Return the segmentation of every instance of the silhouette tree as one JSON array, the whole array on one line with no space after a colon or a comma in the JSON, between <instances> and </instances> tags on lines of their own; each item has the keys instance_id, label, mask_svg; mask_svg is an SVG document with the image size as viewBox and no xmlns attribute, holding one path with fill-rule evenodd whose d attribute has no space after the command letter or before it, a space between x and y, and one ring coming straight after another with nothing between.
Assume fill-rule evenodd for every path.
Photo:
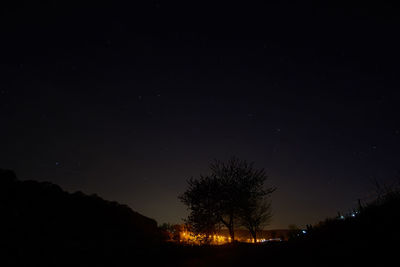
<instances>
[{"instance_id":1,"label":"silhouette tree","mask_svg":"<svg viewBox=\"0 0 400 267\"><path fill-rule=\"evenodd\" d=\"M275 188L265 188L264 184L267 178L264 169L256 170L252 164L234 157L226 162L215 160L210 166L211 173L207 176L202 176L198 179L188 179L188 189L178 198L186 205L190 211L187 221L195 231L207 234L215 230L218 225L224 225L228 230L233 243L235 236L234 231L235 227L238 223L248 229L254 238L263 225L269 221L271 217L271 206L267 199L270 194L275 191Z\"/></svg>"},{"instance_id":2,"label":"silhouette tree","mask_svg":"<svg viewBox=\"0 0 400 267\"><path fill-rule=\"evenodd\" d=\"M180 233L182 230L182 229L181 225L176 224L164 223L159 227L162 232L164 239L168 241L174 241L179 242L180 240Z\"/></svg>"},{"instance_id":3,"label":"silhouette tree","mask_svg":"<svg viewBox=\"0 0 400 267\"><path fill-rule=\"evenodd\" d=\"M271 221L272 215L271 203L266 199L262 199L257 201L253 201L253 204L248 204L247 207L243 206L243 209L240 210L240 224L248 230L252 236L255 243L257 240L257 233L261 231Z\"/></svg>"},{"instance_id":4,"label":"silhouette tree","mask_svg":"<svg viewBox=\"0 0 400 267\"><path fill-rule=\"evenodd\" d=\"M188 180L188 188L185 193L178 197L190 209L191 213L185 221L188 229L195 234L205 234L205 238L204 241L208 241L210 236L216 231L216 228L219 223L218 209L216 193L217 188L215 183L215 179L211 179L210 177L205 177L201 176L200 179L194 179L192 178Z\"/></svg>"}]
</instances>

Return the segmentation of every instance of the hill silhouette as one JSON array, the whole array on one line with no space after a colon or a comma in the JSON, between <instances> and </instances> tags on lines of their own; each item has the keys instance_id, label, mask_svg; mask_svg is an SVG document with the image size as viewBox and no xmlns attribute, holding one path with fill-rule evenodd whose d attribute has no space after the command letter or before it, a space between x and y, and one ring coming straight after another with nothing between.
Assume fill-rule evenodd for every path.
<instances>
[{"instance_id":1,"label":"hill silhouette","mask_svg":"<svg viewBox=\"0 0 400 267\"><path fill-rule=\"evenodd\" d=\"M105 200L95 195L87 195L81 192L71 193L64 191L58 186L49 182L19 181L11 170L0 170L0 201L2 224L1 232L2 252L6 256L1 258L6 261L7 265L18 265L41 266L48 265L65 266L88 265L113 263L131 258L142 256L161 242L161 237L156 221L131 210L128 206Z\"/></svg>"}]
</instances>

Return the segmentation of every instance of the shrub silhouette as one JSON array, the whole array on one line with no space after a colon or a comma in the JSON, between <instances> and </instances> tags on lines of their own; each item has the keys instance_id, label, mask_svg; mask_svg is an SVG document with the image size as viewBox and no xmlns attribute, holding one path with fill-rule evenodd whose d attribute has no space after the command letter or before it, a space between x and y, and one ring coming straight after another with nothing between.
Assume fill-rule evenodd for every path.
<instances>
[{"instance_id":1,"label":"shrub silhouette","mask_svg":"<svg viewBox=\"0 0 400 267\"><path fill-rule=\"evenodd\" d=\"M386 263L397 261L396 250L400 237L400 231L398 227L400 224L400 190L397 188L379 196L376 200L364 206L359 205L358 209L345 216L341 215L336 218L330 218L312 227L308 225L308 230L306 234L301 236L294 242L297 249L305 253L308 251L318 255L317 259L330 259L330 265L340 264L345 258L347 263L350 262L358 266L376 264L376 266L385 266Z\"/></svg>"}]
</instances>

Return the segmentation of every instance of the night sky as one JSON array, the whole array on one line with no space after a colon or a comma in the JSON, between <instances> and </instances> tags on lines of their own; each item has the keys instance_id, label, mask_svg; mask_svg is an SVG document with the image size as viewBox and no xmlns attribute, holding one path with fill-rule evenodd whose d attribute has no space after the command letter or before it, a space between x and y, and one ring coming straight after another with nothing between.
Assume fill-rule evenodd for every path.
<instances>
[{"instance_id":1,"label":"night sky","mask_svg":"<svg viewBox=\"0 0 400 267\"><path fill-rule=\"evenodd\" d=\"M115 3L75 4L70 1L51 1L28 3L15 1L11 4L1 4L0 23L0 168L14 169L19 178L55 182L70 192L78 190L127 204L133 209L160 222L179 223L188 213L176 197L186 189L186 179L207 173L209 163L214 159L225 160L233 156L255 162L256 167L266 169L269 179L267 185L278 187L272 198L274 218L269 228L286 228L290 224L305 225L335 216L338 211L345 212L357 206L357 199L368 200L374 192L374 178L389 184L398 177L400 166L399 22L398 9L381 0L378 6L365 4L317 4L310 1L289 2L281 1L277 4L220 5L189 1L131 1L130 5Z\"/></svg>"}]
</instances>

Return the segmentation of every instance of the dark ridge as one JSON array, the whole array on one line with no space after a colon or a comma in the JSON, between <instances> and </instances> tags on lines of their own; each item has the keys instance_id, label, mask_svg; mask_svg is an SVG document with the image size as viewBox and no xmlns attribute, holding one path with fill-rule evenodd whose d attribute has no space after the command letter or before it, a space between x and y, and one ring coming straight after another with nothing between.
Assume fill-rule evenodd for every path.
<instances>
[{"instance_id":1,"label":"dark ridge","mask_svg":"<svg viewBox=\"0 0 400 267\"><path fill-rule=\"evenodd\" d=\"M19 181L13 171L0 169L0 203L2 218L1 242L7 257L3 258L9 264L22 265L40 263L39 265L69 265L84 264L85 262L98 263L121 261L133 255L141 255L161 242L161 237L156 221L131 210L128 206L105 200L96 195L87 195L81 192L69 193L63 190L58 186L49 182Z\"/></svg>"}]
</instances>

